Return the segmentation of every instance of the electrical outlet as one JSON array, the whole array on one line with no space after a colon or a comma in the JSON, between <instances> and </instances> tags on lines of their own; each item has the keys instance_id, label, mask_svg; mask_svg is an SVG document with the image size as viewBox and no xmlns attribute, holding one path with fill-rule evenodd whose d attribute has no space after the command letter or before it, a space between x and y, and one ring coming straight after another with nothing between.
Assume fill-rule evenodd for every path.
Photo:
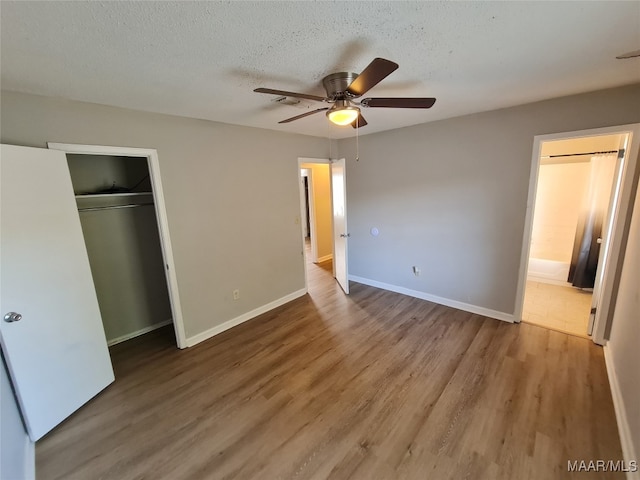
<instances>
[{"instance_id":1,"label":"electrical outlet","mask_svg":"<svg viewBox=\"0 0 640 480\"><path fill-rule=\"evenodd\" d=\"M238 300L240 297L240 291L239 289L235 289L234 291L233 289L233 298L234 300Z\"/></svg>"}]
</instances>

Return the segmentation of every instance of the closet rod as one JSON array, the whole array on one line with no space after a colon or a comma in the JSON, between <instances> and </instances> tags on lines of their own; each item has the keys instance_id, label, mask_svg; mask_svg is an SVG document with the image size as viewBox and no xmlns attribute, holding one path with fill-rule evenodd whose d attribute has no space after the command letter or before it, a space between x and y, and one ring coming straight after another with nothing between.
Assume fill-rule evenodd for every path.
<instances>
[{"instance_id":1,"label":"closet rod","mask_svg":"<svg viewBox=\"0 0 640 480\"><path fill-rule=\"evenodd\" d=\"M89 207L83 208L78 209L79 212L92 211L106 210L113 209L132 208L144 206L154 205L154 203L143 203L139 204L128 204L112 206Z\"/></svg>"},{"instance_id":2,"label":"closet rod","mask_svg":"<svg viewBox=\"0 0 640 480\"><path fill-rule=\"evenodd\" d=\"M583 153L565 154L551 155L541 156L541 158L551 158L566 157L577 156L594 155L607 154L614 153L618 153L618 150L610 150L610 151L588 152Z\"/></svg>"}]
</instances>

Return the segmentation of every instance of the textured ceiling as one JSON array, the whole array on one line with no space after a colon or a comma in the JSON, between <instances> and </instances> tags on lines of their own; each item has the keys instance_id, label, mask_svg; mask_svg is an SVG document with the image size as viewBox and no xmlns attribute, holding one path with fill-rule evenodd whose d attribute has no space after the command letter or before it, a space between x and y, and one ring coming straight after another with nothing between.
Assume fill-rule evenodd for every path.
<instances>
[{"instance_id":1,"label":"textured ceiling","mask_svg":"<svg viewBox=\"0 0 640 480\"><path fill-rule=\"evenodd\" d=\"M338 71L360 72L376 56L399 62L400 68L365 96L436 96L437 104L430 110L369 109L362 111L369 123L360 133L364 134L582 92L640 82L640 59L614 60L617 55L640 48L640 2L267 2L0 2L1 27L1 84L3 89L318 136L346 137L355 134L351 127L330 127L323 113L279 126L278 121L325 105L308 101L292 106L273 103L273 96L251 92L260 86L325 96L319 81L326 75Z\"/></svg>"}]
</instances>

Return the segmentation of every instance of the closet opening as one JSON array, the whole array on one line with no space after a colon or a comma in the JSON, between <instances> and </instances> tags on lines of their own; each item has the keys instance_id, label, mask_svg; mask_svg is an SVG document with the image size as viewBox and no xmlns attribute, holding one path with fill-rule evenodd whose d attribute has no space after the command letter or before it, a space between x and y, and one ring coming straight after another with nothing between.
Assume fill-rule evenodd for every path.
<instances>
[{"instance_id":1,"label":"closet opening","mask_svg":"<svg viewBox=\"0 0 640 480\"><path fill-rule=\"evenodd\" d=\"M66 154L93 278L108 346L114 345L172 323L172 316L161 248L147 158L118 156Z\"/></svg>"},{"instance_id":2,"label":"closet opening","mask_svg":"<svg viewBox=\"0 0 640 480\"><path fill-rule=\"evenodd\" d=\"M153 150L59 144L49 144L49 148L65 151L71 179L107 342L110 347L173 323L173 333L166 329L160 331L164 337L164 330L180 349L186 347L177 290L156 152Z\"/></svg>"}]
</instances>

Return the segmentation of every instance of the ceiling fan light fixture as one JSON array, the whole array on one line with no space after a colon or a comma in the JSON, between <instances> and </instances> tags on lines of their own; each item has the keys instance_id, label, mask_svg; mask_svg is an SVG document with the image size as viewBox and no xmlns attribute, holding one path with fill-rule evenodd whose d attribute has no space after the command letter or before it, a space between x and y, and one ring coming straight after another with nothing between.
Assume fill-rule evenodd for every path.
<instances>
[{"instance_id":1,"label":"ceiling fan light fixture","mask_svg":"<svg viewBox=\"0 0 640 480\"><path fill-rule=\"evenodd\" d=\"M357 107L349 105L346 100L338 100L332 108L328 110L326 114L330 121L339 126L351 125L358 117L360 113L360 109Z\"/></svg>"}]
</instances>

